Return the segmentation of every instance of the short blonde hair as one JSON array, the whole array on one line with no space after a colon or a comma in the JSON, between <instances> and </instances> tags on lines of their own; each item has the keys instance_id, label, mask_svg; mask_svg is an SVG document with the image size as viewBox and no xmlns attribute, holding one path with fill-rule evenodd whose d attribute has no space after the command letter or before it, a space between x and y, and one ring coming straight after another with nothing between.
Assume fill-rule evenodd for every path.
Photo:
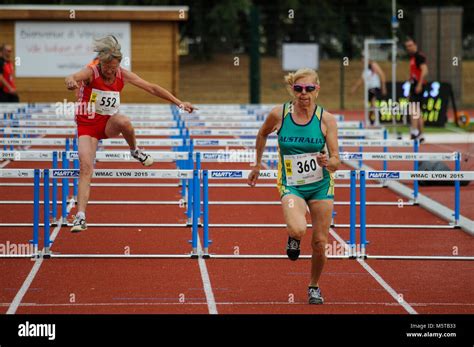
<instances>
[{"instance_id":1,"label":"short blonde hair","mask_svg":"<svg viewBox=\"0 0 474 347\"><path fill-rule=\"evenodd\" d=\"M122 60L121 46L116 38L112 35L109 35L102 38L96 39L94 41L93 50L97 53L97 57L100 61L109 62L113 59Z\"/></svg>"},{"instance_id":2,"label":"short blonde hair","mask_svg":"<svg viewBox=\"0 0 474 347\"><path fill-rule=\"evenodd\" d=\"M308 68L301 68L296 71L297 72L292 73L288 73L284 78L286 83L286 86L290 94L293 95L292 85L299 79L303 77L312 77L317 85L320 85L320 82L318 74L315 70Z\"/></svg>"}]
</instances>

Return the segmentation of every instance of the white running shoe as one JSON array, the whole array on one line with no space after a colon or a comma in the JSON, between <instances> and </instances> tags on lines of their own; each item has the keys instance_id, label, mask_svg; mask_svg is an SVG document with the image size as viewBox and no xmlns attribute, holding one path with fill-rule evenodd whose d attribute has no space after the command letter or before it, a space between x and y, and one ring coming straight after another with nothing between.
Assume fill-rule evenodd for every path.
<instances>
[{"instance_id":1,"label":"white running shoe","mask_svg":"<svg viewBox=\"0 0 474 347\"><path fill-rule=\"evenodd\" d=\"M85 218L76 216L73 222L73 225L71 229L71 232L75 233L87 230L87 226Z\"/></svg>"},{"instance_id":2,"label":"white running shoe","mask_svg":"<svg viewBox=\"0 0 474 347\"><path fill-rule=\"evenodd\" d=\"M145 166L151 166L154 162L153 158L148 154L144 153L141 149L137 148L136 150L131 150L131 154L133 158L137 159L139 161Z\"/></svg>"}]
</instances>

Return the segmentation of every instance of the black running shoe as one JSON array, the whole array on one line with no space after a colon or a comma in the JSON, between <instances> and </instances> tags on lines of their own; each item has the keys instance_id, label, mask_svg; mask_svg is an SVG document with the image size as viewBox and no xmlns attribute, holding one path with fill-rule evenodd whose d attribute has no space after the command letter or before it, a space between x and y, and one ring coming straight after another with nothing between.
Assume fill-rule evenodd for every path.
<instances>
[{"instance_id":1,"label":"black running shoe","mask_svg":"<svg viewBox=\"0 0 474 347\"><path fill-rule=\"evenodd\" d=\"M71 231L73 233L77 233L82 231L87 230L87 226L86 221L84 218L81 218L75 217Z\"/></svg>"},{"instance_id":2,"label":"black running shoe","mask_svg":"<svg viewBox=\"0 0 474 347\"><path fill-rule=\"evenodd\" d=\"M324 302L324 300L321 294L321 291L319 287L310 287L312 286L308 287L308 294L309 304L323 304Z\"/></svg>"},{"instance_id":3,"label":"black running shoe","mask_svg":"<svg viewBox=\"0 0 474 347\"><path fill-rule=\"evenodd\" d=\"M418 136L418 140L421 145L423 142L425 142L425 138L424 138L423 134L421 134Z\"/></svg>"},{"instance_id":4,"label":"black running shoe","mask_svg":"<svg viewBox=\"0 0 474 347\"><path fill-rule=\"evenodd\" d=\"M287 255L289 259L295 261L299 258L300 252L300 240L295 239L291 237L288 238L287 246L286 251L287 249Z\"/></svg>"}]
</instances>

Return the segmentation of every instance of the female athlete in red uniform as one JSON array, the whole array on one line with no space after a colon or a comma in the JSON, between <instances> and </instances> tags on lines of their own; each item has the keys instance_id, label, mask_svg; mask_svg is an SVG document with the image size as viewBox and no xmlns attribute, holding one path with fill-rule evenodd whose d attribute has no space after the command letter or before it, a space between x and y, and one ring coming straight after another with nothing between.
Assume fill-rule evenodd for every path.
<instances>
[{"instance_id":1,"label":"female athlete in red uniform","mask_svg":"<svg viewBox=\"0 0 474 347\"><path fill-rule=\"evenodd\" d=\"M122 134L130 147L131 155L145 166L153 165L153 158L137 147L134 129L129 118L119 113L120 93L126 83L130 83L156 96L173 103L190 113L196 108L188 102L182 102L168 91L158 85L147 82L135 74L120 67L120 63L122 58L121 47L117 40L114 36L108 36L95 42L94 51L98 53L97 57L99 61L98 65L91 64L65 79L66 86L71 91L80 87L78 102L76 109L76 121L78 130L80 170L78 196L78 210L71 232L79 232L87 229L85 213L90 193L90 184L93 172L93 164L99 140L118 136Z\"/></svg>"}]
</instances>

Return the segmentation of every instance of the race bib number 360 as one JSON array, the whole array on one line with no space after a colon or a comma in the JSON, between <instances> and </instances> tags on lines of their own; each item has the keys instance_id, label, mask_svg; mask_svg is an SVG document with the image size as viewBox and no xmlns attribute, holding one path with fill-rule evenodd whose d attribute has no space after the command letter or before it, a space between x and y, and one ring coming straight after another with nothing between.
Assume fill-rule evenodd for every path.
<instances>
[{"instance_id":1,"label":"race bib number 360","mask_svg":"<svg viewBox=\"0 0 474 347\"><path fill-rule=\"evenodd\" d=\"M120 93L113 91L104 91L96 89L92 89L90 101L92 103L95 105L95 113L103 115L113 115L117 113L120 105Z\"/></svg>"},{"instance_id":2,"label":"race bib number 360","mask_svg":"<svg viewBox=\"0 0 474 347\"><path fill-rule=\"evenodd\" d=\"M286 177L287 185L290 186L300 185L304 185L312 183L317 182L323 179L323 172L322 168L318 166L316 158L317 153L308 153L306 154L288 155L284 155L284 162Z\"/></svg>"}]
</instances>

